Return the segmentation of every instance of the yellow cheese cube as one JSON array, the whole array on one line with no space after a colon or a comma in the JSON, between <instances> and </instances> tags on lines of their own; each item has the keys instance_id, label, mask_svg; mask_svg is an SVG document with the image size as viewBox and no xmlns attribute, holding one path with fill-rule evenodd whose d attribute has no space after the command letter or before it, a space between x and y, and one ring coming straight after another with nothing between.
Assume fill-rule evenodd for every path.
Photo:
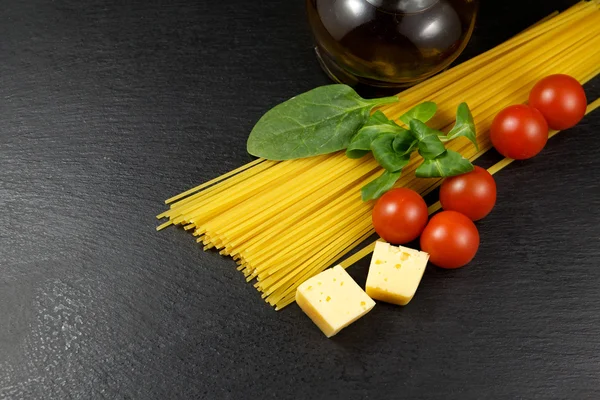
<instances>
[{"instance_id":1,"label":"yellow cheese cube","mask_svg":"<svg viewBox=\"0 0 600 400\"><path fill-rule=\"evenodd\" d=\"M342 329L366 314L374 307L375 303L362 289L341 266L338 265L330 269L326 270L302 283L297 289L295 298L298 305L323 332L328 337L335 335Z\"/></svg>"},{"instance_id":2,"label":"yellow cheese cube","mask_svg":"<svg viewBox=\"0 0 600 400\"><path fill-rule=\"evenodd\" d=\"M429 254L412 249L400 246L396 247L384 242L377 242L373 253L366 283L366 293L373 299L400 305L405 305L409 303L413 297L421 280L429 258Z\"/></svg>"}]
</instances>

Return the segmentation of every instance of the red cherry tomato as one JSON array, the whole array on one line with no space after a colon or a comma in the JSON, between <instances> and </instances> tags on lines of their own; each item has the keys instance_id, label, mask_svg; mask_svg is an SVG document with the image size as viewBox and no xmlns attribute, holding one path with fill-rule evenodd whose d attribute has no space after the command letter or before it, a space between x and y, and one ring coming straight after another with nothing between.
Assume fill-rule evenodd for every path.
<instances>
[{"instance_id":1,"label":"red cherry tomato","mask_svg":"<svg viewBox=\"0 0 600 400\"><path fill-rule=\"evenodd\" d=\"M438 267L450 269L460 268L470 262L474 257L478 249L480 241L478 230L475 225L469 218L462 214L455 211L444 211L433 216L421 236L420 243L422 250L429 253L430 257L429 261Z\"/></svg>"},{"instance_id":2,"label":"red cherry tomato","mask_svg":"<svg viewBox=\"0 0 600 400\"><path fill-rule=\"evenodd\" d=\"M587 104L587 99L582 85L574 78L568 75L560 74L548 76L539 81L533 88L529 96L529 105L535 108L541 112L546 120L550 128L557 130L561 130L569 128L576 125L585 115Z\"/></svg>"},{"instance_id":3,"label":"red cherry tomato","mask_svg":"<svg viewBox=\"0 0 600 400\"><path fill-rule=\"evenodd\" d=\"M426 226L428 219L428 212L426 203L420 195L414 191L406 188L397 188L389 191L379 198L373 210L372 217L373 225L376 232L386 241L393 244L405 244L417 238Z\"/></svg>"},{"instance_id":4,"label":"red cherry tomato","mask_svg":"<svg viewBox=\"0 0 600 400\"><path fill-rule=\"evenodd\" d=\"M527 105L514 105L506 108L496 115L492 123L490 130L490 139L497 151L506 157L520 160L530 158L538 154L544 147L547 141L548 135L548 126L541 112Z\"/></svg>"},{"instance_id":5,"label":"red cherry tomato","mask_svg":"<svg viewBox=\"0 0 600 400\"><path fill-rule=\"evenodd\" d=\"M440 193L440 201L444 210L451 210L459 212L465 215L474 221L481 219L488 215L495 205L497 192L495 180L487 170L476 165L473 171L460 175L445 179L441 186Z\"/></svg>"}]
</instances>

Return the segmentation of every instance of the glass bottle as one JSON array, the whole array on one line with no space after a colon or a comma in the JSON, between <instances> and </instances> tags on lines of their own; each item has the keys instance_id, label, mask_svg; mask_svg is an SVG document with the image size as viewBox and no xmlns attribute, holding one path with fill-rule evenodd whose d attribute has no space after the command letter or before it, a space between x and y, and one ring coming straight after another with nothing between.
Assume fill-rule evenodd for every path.
<instances>
[{"instance_id":1,"label":"glass bottle","mask_svg":"<svg viewBox=\"0 0 600 400\"><path fill-rule=\"evenodd\" d=\"M360 89L365 87L394 91L417 83L443 70L462 52L472 34L478 9L478 0L306 0L309 21L316 43L317 56L323 68L334 81L351 85Z\"/></svg>"}]
</instances>

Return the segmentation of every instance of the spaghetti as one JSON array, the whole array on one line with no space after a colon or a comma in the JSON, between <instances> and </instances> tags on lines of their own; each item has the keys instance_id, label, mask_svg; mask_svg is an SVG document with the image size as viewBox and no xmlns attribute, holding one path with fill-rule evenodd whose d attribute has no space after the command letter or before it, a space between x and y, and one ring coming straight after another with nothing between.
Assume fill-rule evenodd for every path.
<instances>
[{"instance_id":1,"label":"spaghetti","mask_svg":"<svg viewBox=\"0 0 600 400\"><path fill-rule=\"evenodd\" d=\"M361 202L360 188L380 175L382 170L371 156L351 160L342 152L332 154L282 162L259 159L167 200L171 208L158 216L169 220L159 226L159 230L171 225L181 225L192 232L205 249L217 248L221 254L232 256L248 281L253 281L265 300L278 310L293 302L295 290L301 283L334 263L374 233L371 222L372 202ZM517 36L489 51L403 92L399 102L380 108L391 119L396 119L415 105L428 100L436 101L439 111L431 123L431 127L448 132L454 120L453 112L461 101L468 103L476 123L479 152L465 137L449 142L447 148L458 152L472 162L491 147L488 130L496 113L509 104L523 103L535 82L547 75L558 73L570 74L584 84L600 72L600 0L579 3L564 12L540 22ZM410 188L424 195L440 185L441 179L416 179L414 172L421 159L414 154L396 185ZM356 255L343 263L346 268ZM369 247L356 254L368 254Z\"/></svg>"}]
</instances>

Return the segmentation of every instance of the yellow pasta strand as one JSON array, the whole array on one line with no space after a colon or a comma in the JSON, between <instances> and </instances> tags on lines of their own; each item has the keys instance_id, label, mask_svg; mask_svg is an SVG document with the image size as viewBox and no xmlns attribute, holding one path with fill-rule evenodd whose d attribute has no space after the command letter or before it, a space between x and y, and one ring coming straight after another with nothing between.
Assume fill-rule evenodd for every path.
<instances>
[{"instance_id":1,"label":"yellow pasta strand","mask_svg":"<svg viewBox=\"0 0 600 400\"><path fill-rule=\"evenodd\" d=\"M159 230L171 225L179 225L192 234L205 250L216 249L223 255L231 256L248 282L252 281L264 300L278 311L293 302L296 289L302 282L332 265L374 233L371 221L372 201L361 202L360 188L380 175L382 170L370 154L360 159L348 159L342 151L337 153L281 162L259 159L168 199L169 209L156 217L168 219L158 226ZM400 101L380 108L390 119L395 119L422 101L436 101L439 111L431 122L432 127L448 132L454 124L454 113L459 103L467 101L476 122L478 150L464 137L447 143L447 148L458 152L473 162L491 147L488 131L496 112L509 105L525 102L532 87L541 77L556 73L566 73L585 83L600 73L600 0L581 2L561 13L554 13L497 47L405 91L398 95ZM415 153L395 186L410 188L424 195L438 187L442 179L418 179L414 173L422 159ZM346 268L372 252L374 247L373 242L340 263ZM488 170L493 174L512 163L511 159L504 159ZM589 113L600 105L597 99L587 107ZM440 209L439 201L428 208L433 213Z\"/></svg>"}]
</instances>

